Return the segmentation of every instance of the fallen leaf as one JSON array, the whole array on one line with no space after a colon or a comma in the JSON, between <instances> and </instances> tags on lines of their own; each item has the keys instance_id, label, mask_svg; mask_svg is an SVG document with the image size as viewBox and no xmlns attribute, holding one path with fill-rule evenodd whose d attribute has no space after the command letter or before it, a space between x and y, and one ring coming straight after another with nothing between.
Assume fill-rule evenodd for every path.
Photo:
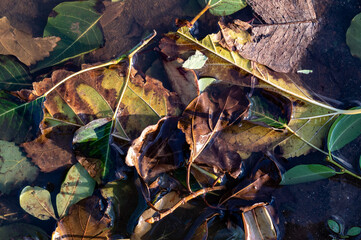
<instances>
[{"instance_id":1,"label":"fallen leaf","mask_svg":"<svg viewBox=\"0 0 361 240\"><path fill-rule=\"evenodd\" d=\"M358 26L361 19L361 14L358 14L353 18L349 27L347 30L346 35L346 40L347 44L349 47L352 55L357 57L360 58L361 58L360 47L358 46L360 46L359 42L361 41L360 38L360 30Z\"/></svg>"},{"instance_id":2,"label":"fallen leaf","mask_svg":"<svg viewBox=\"0 0 361 240\"><path fill-rule=\"evenodd\" d=\"M194 69L199 69L203 67L206 62L208 58L200 52L201 51L196 50L195 54L189 57L182 65L183 68Z\"/></svg>"},{"instance_id":3,"label":"fallen leaf","mask_svg":"<svg viewBox=\"0 0 361 240\"><path fill-rule=\"evenodd\" d=\"M11 91L18 90L24 88L30 88L32 85L32 79L28 70L25 66L18 61L15 57L11 56L2 56L1 54L0 59L0 72L2 73L0 77L0 87L2 90L6 90Z\"/></svg>"},{"instance_id":4,"label":"fallen leaf","mask_svg":"<svg viewBox=\"0 0 361 240\"><path fill-rule=\"evenodd\" d=\"M29 102L24 102L17 98L3 91L0 91L0 126L2 130L1 139L17 143L21 143L27 141L32 140L38 131L40 122L42 118L42 105L45 99L44 97L37 98L36 100Z\"/></svg>"},{"instance_id":5,"label":"fallen leaf","mask_svg":"<svg viewBox=\"0 0 361 240\"><path fill-rule=\"evenodd\" d=\"M61 186L59 194L57 194L56 199L56 203L58 214L60 218L66 215L68 211L69 207L83 199L88 197L92 195L95 187L95 181L83 167L78 163L71 168L69 170L64 181Z\"/></svg>"},{"instance_id":6,"label":"fallen leaf","mask_svg":"<svg viewBox=\"0 0 361 240\"><path fill-rule=\"evenodd\" d=\"M72 58L82 55L100 47L103 45L103 36L100 27L96 25L100 18L99 14L94 9L96 2L90 0L84 1L64 2L58 5L53 9L54 15L49 17L47 24L45 27L43 37L53 36L57 36L61 39L57 44L53 52L51 52L50 56L42 61L37 63L32 70L34 72L47 67L55 65Z\"/></svg>"},{"instance_id":7,"label":"fallen leaf","mask_svg":"<svg viewBox=\"0 0 361 240\"><path fill-rule=\"evenodd\" d=\"M247 4L245 0L198 0L199 3L204 6L214 15L219 16L223 16L230 15L238 11L247 6Z\"/></svg>"},{"instance_id":8,"label":"fallen leaf","mask_svg":"<svg viewBox=\"0 0 361 240\"><path fill-rule=\"evenodd\" d=\"M108 239L109 228L111 220L102 212L101 207L100 198L94 196L82 200L76 204L70 207L69 214L61 219L57 224L57 227L53 233L52 239L57 240L64 239L64 240L87 239Z\"/></svg>"},{"instance_id":9,"label":"fallen leaf","mask_svg":"<svg viewBox=\"0 0 361 240\"><path fill-rule=\"evenodd\" d=\"M33 163L34 163L39 167L42 172L51 172L60 168L72 165L77 162L76 161L72 148L72 140L76 127L70 125L68 126L60 126L47 128L42 131L42 135L36 139L30 142L26 142L21 145L24 149L27 154L27 157L31 158Z\"/></svg>"},{"instance_id":10,"label":"fallen leaf","mask_svg":"<svg viewBox=\"0 0 361 240\"><path fill-rule=\"evenodd\" d=\"M246 117L249 106L249 102L242 88L221 83L212 85L198 97L190 103L184 112L179 122L178 127L185 133L187 142L190 146L191 152L191 161L197 164L203 164L214 168L217 173L229 173L234 177L239 176L241 163L238 158L234 158L222 149L217 150L215 155L203 154L203 150L214 145L213 139L225 128L232 125ZM223 146L219 145L220 149Z\"/></svg>"},{"instance_id":11,"label":"fallen leaf","mask_svg":"<svg viewBox=\"0 0 361 240\"><path fill-rule=\"evenodd\" d=\"M101 183L101 178L102 166L101 168L102 163L100 159L92 158L88 158L81 156L76 156L77 160L87 171L92 178L99 184Z\"/></svg>"},{"instance_id":12,"label":"fallen leaf","mask_svg":"<svg viewBox=\"0 0 361 240\"><path fill-rule=\"evenodd\" d=\"M50 219L50 216L57 220L51 201L51 197L49 191L39 187L35 186L36 187L26 186L22 191L19 198L20 206L28 213L41 220L46 220Z\"/></svg>"},{"instance_id":13,"label":"fallen leaf","mask_svg":"<svg viewBox=\"0 0 361 240\"><path fill-rule=\"evenodd\" d=\"M53 51L53 50L60 38L58 37L51 36L43 38L32 38L32 36L16 29L11 26L9 20L5 17L0 18L0 36L1 34L0 43L0 54L7 55L14 55L22 62L26 65L29 66L36 63L38 61L43 59L48 56L49 56L49 52Z\"/></svg>"},{"instance_id":14,"label":"fallen leaf","mask_svg":"<svg viewBox=\"0 0 361 240\"><path fill-rule=\"evenodd\" d=\"M10 191L18 187L25 182L33 182L36 178L38 174L38 169L29 162L29 161L23 154L19 147L14 144L13 142L9 142L0 140L0 189L1 193L6 194L10 193Z\"/></svg>"},{"instance_id":15,"label":"fallen leaf","mask_svg":"<svg viewBox=\"0 0 361 240\"><path fill-rule=\"evenodd\" d=\"M12 224L3 226L0 227L0 238L4 239L25 240L48 240L49 238L48 234L42 229L36 226L28 224L22 223L16 223Z\"/></svg>"},{"instance_id":16,"label":"fallen leaf","mask_svg":"<svg viewBox=\"0 0 361 240\"><path fill-rule=\"evenodd\" d=\"M162 118L156 125L152 125L145 128L140 137L134 140L133 144L129 149L126 158L126 164L129 166L133 166L137 169L138 175L148 182L160 174L169 171L177 169L183 162L184 156L183 152L185 145L185 141L183 133L177 128L178 118Z\"/></svg>"}]
</instances>

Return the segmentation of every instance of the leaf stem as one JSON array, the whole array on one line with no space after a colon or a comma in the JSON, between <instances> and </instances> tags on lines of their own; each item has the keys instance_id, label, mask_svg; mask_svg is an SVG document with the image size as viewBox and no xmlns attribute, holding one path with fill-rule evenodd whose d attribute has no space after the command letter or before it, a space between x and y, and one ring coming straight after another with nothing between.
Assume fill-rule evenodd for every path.
<instances>
[{"instance_id":1,"label":"leaf stem","mask_svg":"<svg viewBox=\"0 0 361 240\"><path fill-rule=\"evenodd\" d=\"M210 3L208 2L206 6L191 20L190 25L191 26L193 26L198 19L210 8Z\"/></svg>"},{"instance_id":2,"label":"leaf stem","mask_svg":"<svg viewBox=\"0 0 361 240\"><path fill-rule=\"evenodd\" d=\"M334 165L341 169L341 173L345 173L350 175L356 178L361 180L361 176L358 175L348 170L344 167L335 161L333 160L331 156L327 156L326 159L327 162L329 162Z\"/></svg>"}]
</instances>

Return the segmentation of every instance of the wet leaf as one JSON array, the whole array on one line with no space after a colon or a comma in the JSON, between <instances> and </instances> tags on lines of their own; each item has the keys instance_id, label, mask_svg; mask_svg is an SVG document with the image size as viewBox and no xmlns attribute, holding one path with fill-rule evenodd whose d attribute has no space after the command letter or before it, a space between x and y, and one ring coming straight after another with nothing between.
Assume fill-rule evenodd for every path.
<instances>
[{"instance_id":1,"label":"wet leaf","mask_svg":"<svg viewBox=\"0 0 361 240\"><path fill-rule=\"evenodd\" d=\"M36 226L28 224L22 223L17 223L13 224L7 225L0 227L0 237L1 239L22 240L46 240L50 239L50 238L46 232L40 228Z\"/></svg>"},{"instance_id":2,"label":"wet leaf","mask_svg":"<svg viewBox=\"0 0 361 240\"><path fill-rule=\"evenodd\" d=\"M0 54L5 55L14 55L22 62L26 65L29 66L46 57L49 56L49 52L53 51L53 50L60 38L58 37L48 35L43 38L32 38L32 36L24 32L20 31L16 29L11 26L9 21L5 16L0 19L0 29L1 34L0 41Z\"/></svg>"},{"instance_id":3,"label":"wet leaf","mask_svg":"<svg viewBox=\"0 0 361 240\"><path fill-rule=\"evenodd\" d=\"M72 148L72 140L76 127L69 125L62 126L50 127L42 131L42 135L33 141L24 143L21 145L24 149L27 154L27 157L31 158L33 163L34 163L39 167L42 172L51 172L65 166L73 165L76 161Z\"/></svg>"},{"instance_id":4,"label":"wet leaf","mask_svg":"<svg viewBox=\"0 0 361 240\"><path fill-rule=\"evenodd\" d=\"M217 80L214 78L210 78L202 77L204 78L200 78L198 81L199 86L199 90L201 93L211 84L216 82Z\"/></svg>"},{"instance_id":5,"label":"wet leaf","mask_svg":"<svg viewBox=\"0 0 361 240\"><path fill-rule=\"evenodd\" d=\"M199 69L203 67L206 62L208 58L200 52L201 51L196 50L195 54L189 57L182 65L183 68L194 69Z\"/></svg>"},{"instance_id":6,"label":"wet leaf","mask_svg":"<svg viewBox=\"0 0 361 240\"><path fill-rule=\"evenodd\" d=\"M213 15L220 16L224 16L232 14L238 11L247 6L247 4L245 0L198 0L199 3L204 6L208 6L209 10Z\"/></svg>"},{"instance_id":7,"label":"wet leaf","mask_svg":"<svg viewBox=\"0 0 361 240\"><path fill-rule=\"evenodd\" d=\"M140 137L135 140L129 149L126 158L126 164L129 166L135 166L138 173L146 182L153 179L160 174L169 171L177 169L183 162L184 156L183 152L185 144L184 134L177 128L178 118L162 118L156 125L152 125L145 128Z\"/></svg>"},{"instance_id":8,"label":"wet leaf","mask_svg":"<svg viewBox=\"0 0 361 240\"><path fill-rule=\"evenodd\" d=\"M329 167L323 165L317 164L310 164L306 165L299 165L292 168L286 172L285 173L282 178L281 185L289 185L302 183L320 180L328 178L333 176L337 174L337 172L333 169Z\"/></svg>"},{"instance_id":9,"label":"wet leaf","mask_svg":"<svg viewBox=\"0 0 361 240\"><path fill-rule=\"evenodd\" d=\"M361 228L359 227L352 227L347 231L346 235L351 236L356 236L360 234L361 232Z\"/></svg>"},{"instance_id":10,"label":"wet leaf","mask_svg":"<svg viewBox=\"0 0 361 240\"><path fill-rule=\"evenodd\" d=\"M60 218L66 215L68 211L69 207L83 199L92 195L95 187L95 181L83 167L78 163L71 168L69 170L64 181L61 186L60 192L56 198L57 210Z\"/></svg>"},{"instance_id":11,"label":"wet leaf","mask_svg":"<svg viewBox=\"0 0 361 240\"><path fill-rule=\"evenodd\" d=\"M178 126L185 134L186 138L191 150L191 160L198 164L204 164L213 168L218 172L227 172L236 177L240 172L240 167L241 163L238 159L232 158L226 154L223 154L223 151L218 151L222 154L213 156L206 154L202 157L201 156L204 149L206 149L208 144L213 145L212 140L220 131L242 119L247 113L249 103L245 94L241 88L237 86L231 86L224 84L214 84L188 105L183 114Z\"/></svg>"},{"instance_id":12,"label":"wet leaf","mask_svg":"<svg viewBox=\"0 0 361 240\"><path fill-rule=\"evenodd\" d=\"M5 90L11 91L18 90L24 88L28 88L32 86L32 79L29 74L30 74L27 68L16 59L15 57L11 56L2 56L1 54L0 59L0 72L2 73L0 77L0 89Z\"/></svg>"},{"instance_id":13,"label":"wet leaf","mask_svg":"<svg viewBox=\"0 0 361 240\"><path fill-rule=\"evenodd\" d=\"M242 213L242 217L244 222L245 236L245 240L257 240L262 239L277 240L277 233L275 227L275 223L267 208L268 207L261 206L253 209L249 211Z\"/></svg>"},{"instance_id":14,"label":"wet leaf","mask_svg":"<svg viewBox=\"0 0 361 240\"><path fill-rule=\"evenodd\" d=\"M360 44L361 40L360 36L361 26L360 28L361 20L361 14L358 14L352 19L350 27L347 29L346 36L346 42L350 49L352 55L356 57L361 58L361 51Z\"/></svg>"},{"instance_id":15,"label":"wet leaf","mask_svg":"<svg viewBox=\"0 0 361 240\"><path fill-rule=\"evenodd\" d=\"M19 202L20 200L20 206L27 212L35 217L40 219L41 220L47 220L51 217L52 217L57 220L51 201L51 197L49 191L46 190L42 188L35 186L36 187L26 186L22 191L20 195Z\"/></svg>"},{"instance_id":16,"label":"wet leaf","mask_svg":"<svg viewBox=\"0 0 361 240\"><path fill-rule=\"evenodd\" d=\"M2 130L1 139L9 141L13 141L16 143L21 143L32 139L37 132L39 124L42 118L42 105L45 99L43 96L33 101L29 102L22 102L17 98L9 94L4 92L0 92L0 127Z\"/></svg>"},{"instance_id":17,"label":"wet leaf","mask_svg":"<svg viewBox=\"0 0 361 240\"><path fill-rule=\"evenodd\" d=\"M111 220L102 212L101 207L100 199L95 196L85 199L74 205L70 207L69 214L61 219L58 223L56 228L53 234L52 239L63 239L67 240L84 239L107 239L108 234Z\"/></svg>"},{"instance_id":18,"label":"wet leaf","mask_svg":"<svg viewBox=\"0 0 361 240\"><path fill-rule=\"evenodd\" d=\"M328 225L331 230L336 233L340 233L340 225L335 221L331 219L330 218L327 222Z\"/></svg>"},{"instance_id":19,"label":"wet leaf","mask_svg":"<svg viewBox=\"0 0 361 240\"><path fill-rule=\"evenodd\" d=\"M35 180L38 174L38 169L30 163L28 159L24 156L19 147L13 143L0 140L0 191L4 194L8 194L12 190L18 187L26 181L31 182Z\"/></svg>"},{"instance_id":20,"label":"wet leaf","mask_svg":"<svg viewBox=\"0 0 361 240\"><path fill-rule=\"evenodd\" d=\"M96 2L92 0L85 1L65 2L58 5L52 10L56 13L54 17L50 16L46 25L43 36L45 37L50 36L57 36L61 38L56 47L49 57L38 63L32 71L36 71L47 67L52 66L67 60L84 54L102 46L103 42L103 36L101 31L97 24L100 18L99 14L95 11L94 7Z\"/></svg>"}]
</instances>

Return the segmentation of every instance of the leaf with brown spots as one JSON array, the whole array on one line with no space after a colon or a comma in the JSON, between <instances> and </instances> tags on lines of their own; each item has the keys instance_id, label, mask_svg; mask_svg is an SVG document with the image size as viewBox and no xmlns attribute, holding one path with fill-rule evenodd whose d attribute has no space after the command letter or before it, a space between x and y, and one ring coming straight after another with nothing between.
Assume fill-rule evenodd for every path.
<instances>
[{"instance_id":1,"label":"leaf with brown spots","mask_svg":"<svg viewBox=\"0 0 361 240\"><path fill-rule=\"evenodd\" d=\"M101 199L93 195L92 197L82 200L76 204L70 207L69 214L61 219L57 224L57 228L55 230L53 234L52 239L72 240L79 239L108 239L107 237L110 230L111 219L106 215L102 211L102 206Z\"/></svg>"},{"instance_id":2,"label":"leaf with brown spots","mask_svg":"<svg viewBox=\"0 0 361 240\"><path fill-rule=\"evenodd\" d=\"M11 26L9 21L6 17L0 18L0 54L5 55L12 55L16 56L19 60L28 66L34 64L38 61L43 59L48 56L50 51L51 52L57 44L56 43L61 39L57 37L36 38L32 38L32 36L24 32L20 31L16 29Z\"/></svg>"}]
</instances>

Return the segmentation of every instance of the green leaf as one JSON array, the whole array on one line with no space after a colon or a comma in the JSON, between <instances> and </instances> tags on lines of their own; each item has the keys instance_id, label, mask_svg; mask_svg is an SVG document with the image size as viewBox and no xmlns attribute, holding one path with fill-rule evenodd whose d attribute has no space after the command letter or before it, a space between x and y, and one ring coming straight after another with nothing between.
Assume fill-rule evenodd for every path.
<instances>
[{"instance_id":1,"label":"green leaf","mask_svg":"<svg viewBox=\"0 0 361 240\"><path fill-rule=\"evenodd\" d=\"M361 114L357 114L353 115L342 115L334 122L329 131L327 144L329 152L332 152L340 149L357 138L357 137L361 135ZM353 109L360 109L359 107Z\"/></svg>"},{"instance_id":2,"label":"green leaf","mask_svg":"<svg viewBox=\"0 0 361 240\"><path fill-rule=\"evenodd\" d=\"M79 162L69 169L65 179L61 186L60 193L56 197L57 210L60 218L66 215L69 209L69 207L83 199L92 195L95 187L95 181L83 167Z\"/></svg>"},{"instance_id":3,"label":"green leaf","mask_svg":"<svg viewBox=\"0 0 361 240\"><path fill-rule=\"evenodd\" d=\"M352 19L351 24L346 33L346 42L350 49L352 55L356 57L361 58L361 14L358 14Z\"/></svg>"},{"instance_id":4,"label":"green leaf","mask_svg":"<svg viewBox=\"0 0 361 240\"><path fill-rule=\"evenodd\" d=\"M210 13L217 16L224 16L232 14L242 9L247 6L247 4L245 0L198 0L200 4L204 6L208 6Z\"/></svg>"},{"instance_id":5,"label":"green leaf","mask_svg":"<svg viewBox=\"0 0 361 240\"><path fill-rule=\"evenodd\" d=\"M2 130L1 139L17 143L21 143L30 140L34 137L38 130L39 124L42 119L43 112L42 109L42 105L46 97L41 97L33 101L25 103L16 98L10 94L0 91L0 127Z\"/></svg>"},{"instance_id":6,"label":"green leaf","mask_svg":"<svg viewBox=\"0 0 361 240\"><path fill-rule=\"evenodd\" d=\"M50 239L50 238L45 231L38 227L33 225L22 223L14 223L16 224L12 224L0 227L0 239L23 240L46 240Z\"/></svg>"},{"instance_id":7,"label":"green leaf","mask_svg":"<svg viewBox=\"0 0 361 240\"><path fill-rule=\"evenodd\" d=\"M346 235L351 236L356 236L360 234L361 232L361 228L359 227L352 227L347 231Z\"/></svg>"},{"instance_id":8,"label":"green leaf","mask_svg":"<svg viewBox=\"0 0 361 240\"><path fill-rule=\"evenodd\" d=\"M31 87L32 85L32 79L29 74L27 67L18 61L15 57L11 56L8 56L0 55L0 89L3 90L13 91Z\"/></svg>"},{"instance_id":9,"label":"green leaf","mask_svg":"<svg viewBox=\"0 0 361 240\"><path fill-rule=\"evenodd\" d=\"M30 163L30 161L24 156L19 147L14 144L15 143L0 140L0 189L1 193L7 194L12 190L19 186L26 181L31 182L35 180L38 174L38 169Z\"/></svg>"},{"instance_id":10,"label":"green leaf","mask_svg":"<svg viewBox=\"0 0 361 240\"><path fill-rule=\"evenodd\" d=\"M200 51L196 50L195 54L189 57L182 65L183 68L194 69L199 69L203 67L206 62L208 58L203 54Z\"/></svg>"},{"instance_id":11,"label":"green leaf","mask_svg":"<svg viewBox=\"0 0 361 240\"><path fill-rule=\"evenodd\" d=\"M335 221L331 219L330 218L327 222L328 225L331 230L336 233L340 233L340 231L341 229L339 224Z\"/></svg>"},{"instance_id":12,"label":"green leaf","mask_svg":"<svg viewBox=\"0 0 361 240\"><path fill-rule=\"evenodd\" d=\"M217 82L218 81L214 78L208 77L203 77L198 80L199 90L202 93L207 87L213 83Z\"/></svg>"},{"instance_id":13,"label":"green leaf","mask_svg":"<svg viewBox=\"0 0 361 240\"><path fill-rule=\"evenodd\" d=\"M53 9L54 15L48 18L47 24L44 31L43 37L52 36L57 36L61 38L54 50L51 52L49 57L38 63L32 71L34 72L47 67L52 66L72 58L85 54L102 46L103 42L103 36L100 28L96 25L100 18L99 14L94 9L96 1L89 0L85 1L65 2L58 5Z\"/></svg>"},{"instance_id":14,"label":"green leaf","mask_svg":"<svg viewBox=\"0 0 361 240\"><path fill-rule=\"evenodd\" d=\"M21 191L19 202L20 200L20 206L27 212L35 217L40 219L41 220L47 220L51 217L52 217L57 220L51 201L51 197L49 191L46 190L42 188L35 186L36 187L27 186Z\"/></svg>"},{"instance_id":15,"label":"green leaf","mask_svg":"<svg viewBox=\"0 0 361 240\"><path fill-rule=\"evenodd\" d=\"M282 180L280 184L283 185L289 185L302 183L315 181L325 179L333 176L337 174L337 172L333 169L323 165L317 164L311 164L307 165L298 165L292 168L285 173L284 174Z\"/></svg>"}]
</instances>

